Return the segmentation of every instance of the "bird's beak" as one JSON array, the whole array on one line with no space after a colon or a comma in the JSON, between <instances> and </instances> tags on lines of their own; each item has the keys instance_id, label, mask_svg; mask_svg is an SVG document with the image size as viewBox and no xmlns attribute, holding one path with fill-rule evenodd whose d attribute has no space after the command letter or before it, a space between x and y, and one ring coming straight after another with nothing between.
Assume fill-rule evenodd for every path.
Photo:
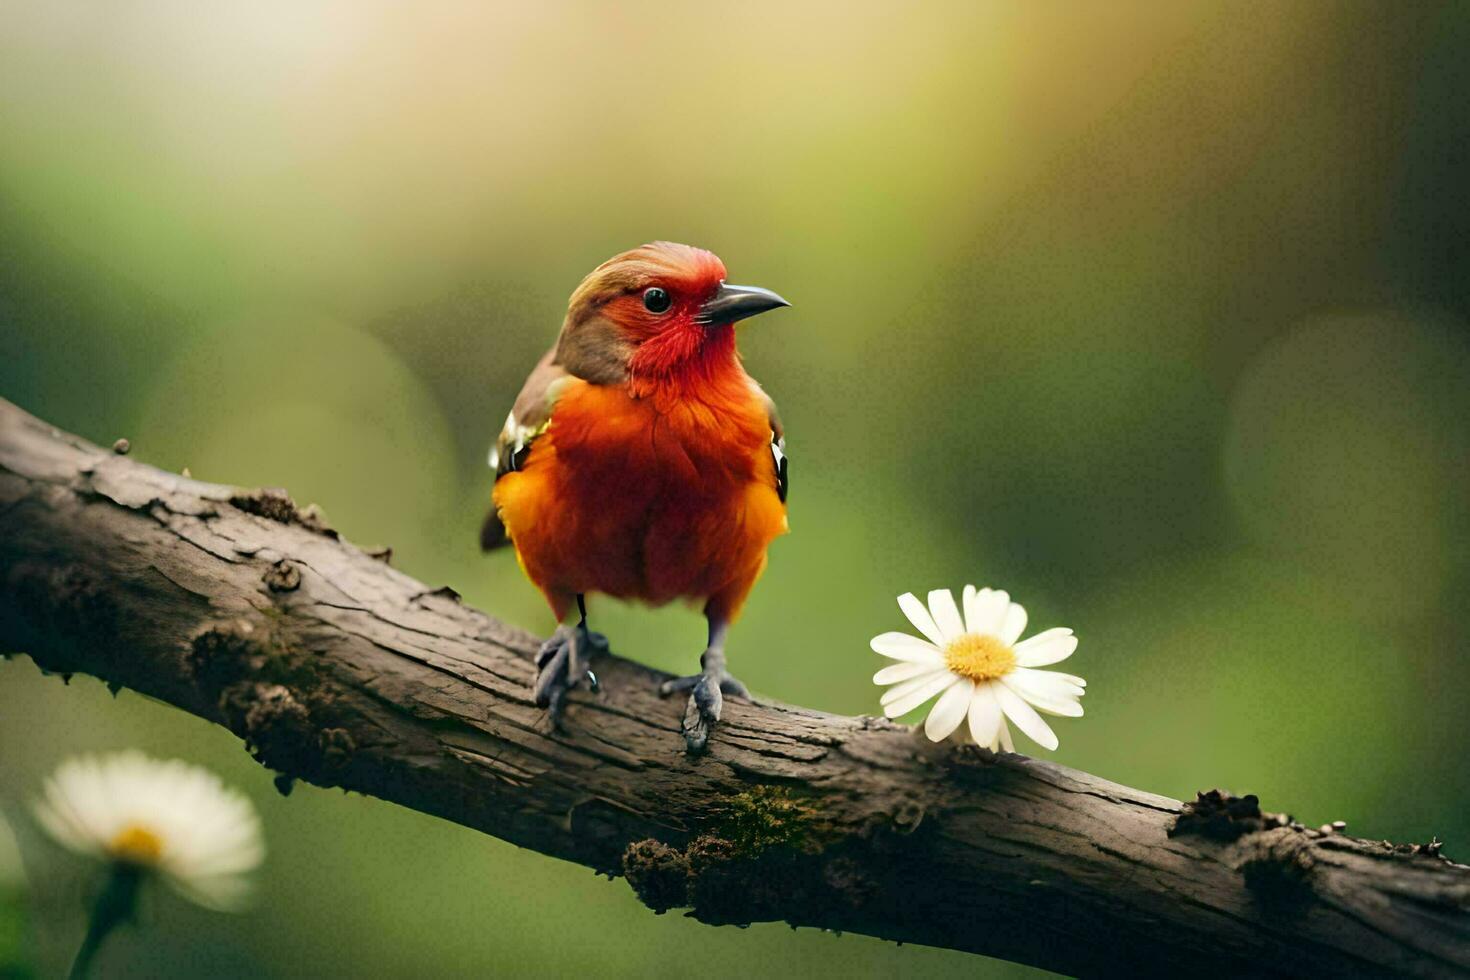
<instances>
[{"instance_id":1,"label":"bird's beak","mask_svg":"<svg viewBox=\"0 0 1470 980\"><path fill-rule=\"evenodd\" d=\"M695 318L696 322L706 325L729 324L777 308L791 305L778 294L764 288L721 283L720 287L714 296L703 304Z\"/></svg>"}]
</instances>

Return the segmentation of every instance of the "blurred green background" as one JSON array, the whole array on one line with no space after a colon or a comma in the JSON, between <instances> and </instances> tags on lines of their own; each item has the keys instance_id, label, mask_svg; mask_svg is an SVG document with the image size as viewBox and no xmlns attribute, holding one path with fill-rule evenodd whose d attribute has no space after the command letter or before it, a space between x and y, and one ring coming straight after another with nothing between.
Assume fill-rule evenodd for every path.
<instances>
[{"instance_id":1,"label":"blurred green background","mask_svg":"<svg viewBox=\"0 0 1470 980\"><path fill-rule=\"evenodd\" d=\"M676 4L0 3L0 395L102 444L126 434L137 458L213 481L286 486L361 545L391 544L398 567L540 633L551 620L509 555L479 556L474 534L489 493L484 451L582 275L607 256L655 237L692 242L720 253L734 280L774 287L796 304L741 331L747 365L782 405L793 464L792 522L730 643L733 668L761 693L841 713L877 711L869 636L903 626L894 595L970 581L1009 588L1038 626L1072 625L1083 641L1069 668L1091 680L1086 719L1058 721L1060 761L1175 797L1223 784L1313 823L1342 818L1360 835L1447 840L1451 857L1470 859L1463 614L1470 585L1470 182L1470 5L1342 3L768 3L724 9ZM44 678L23 658L0 663L0 804L19 844L0 831L0 971L57 973L79 941L89 871L43 844L23 808L44 774L69 753L134 745L214 766L263 808L272 852L255 911L237 919L195 911L164 894L104 954L108 975L648 975L1018 975L1029 971L960 954L770 925L717 930L643 910L625 884L378 801L305 787L286 800L226 732L90 679ZM623 653L685 673L703 644L702 621L684 608L651 612L599 603L592 612Z\"/></svg>"}]
</instances>

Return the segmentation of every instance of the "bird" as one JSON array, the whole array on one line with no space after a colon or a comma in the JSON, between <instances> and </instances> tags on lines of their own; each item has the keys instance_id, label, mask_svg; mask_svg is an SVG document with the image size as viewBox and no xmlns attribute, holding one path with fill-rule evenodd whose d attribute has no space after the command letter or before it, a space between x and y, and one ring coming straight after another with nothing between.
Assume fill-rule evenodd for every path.
<instances>
[{"instance_id":1,"label":"bird","mask_svg":"<svg viewBox=\"0 0 1470 980\"><path fill-rule=\"evenodd\" d=\"M688 754L702 754L722 713L723 695L749 699L748 688L727 670L726 637L767 563L768 545L787 530L788 463L784 432L774 402L745 370L736 346L735 324L791 304L767 288L729 284L725 264L713 252L684 244L656 241L611 257L589 273L571 295L559 335L521 388L488 457L495 474L491 507L481 528L480 545L486 552L510 544L526 576L544 594L558 625L536 656L535 701L560 728L568 692L586 684L598 690L592 660L608 651L608 640L588 627L586 596L597 594L659 606L680 599L701 604L709 632L698 673L663 682L660 695L689 692L681 726Z\"/></svg>"}]
</instances>

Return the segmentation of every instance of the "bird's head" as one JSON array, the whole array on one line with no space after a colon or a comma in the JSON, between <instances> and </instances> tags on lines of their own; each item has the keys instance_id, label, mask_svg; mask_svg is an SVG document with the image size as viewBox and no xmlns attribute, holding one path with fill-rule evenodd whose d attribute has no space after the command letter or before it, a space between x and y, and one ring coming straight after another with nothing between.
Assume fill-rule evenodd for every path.
<instances>
[{"instance_id":1,"label":"bird's head","mask_svg":"<svg viewBox=\"0 0 1470 980\"><path fill-rule=\"evenodd\" d=\"M726 284L726 267L714 253L691 246L667 242L654 242L610 258L586 277L572 295L557 350L557 361L574 375L599 383L616 383L633 377L658 378L683 375L735 356L733 323L789 304L777 294L763 288Z\"/></svg>"}]
</instances>

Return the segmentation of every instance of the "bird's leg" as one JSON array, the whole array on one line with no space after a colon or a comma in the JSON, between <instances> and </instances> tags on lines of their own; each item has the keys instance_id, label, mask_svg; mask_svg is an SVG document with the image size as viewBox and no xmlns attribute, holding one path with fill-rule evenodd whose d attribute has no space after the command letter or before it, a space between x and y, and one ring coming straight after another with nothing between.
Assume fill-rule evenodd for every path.
<instances>
[{"instance_id":1,"label":"bird's leg","mask_svg":"<svg viewBox=\"0 0 1470 980\"><path fill-rule=\"evenodd\" d=\"M726 671L724 649L728 623L724 617L711 615L709 619L709 637L707 646L701 657L702 673L664 682L660 687L660 695L665 696L678 692L689 691L690 695L682 726L688 752L693 755L703 752L706 747L711 727L718 721L721 715L724 694L748 699L750 695L745 685Z\"/></svg>"},{"instance_id":2,"label":"bird's leg","mask_svg":"<svg viewBox=\"0 0 1470 980\"><path fill-rule=\"evenodd\" d=\"M567 676L570 685L574 686L585 676L591 691L596 694L600 689L600 684L596 675L591 668L591 662L594 657L608 653L610 649L609 642L604 634L592 631L587 627L587 612L584 594L579 593L576 598L579 614L579 620L576 630L578 637L577 648L581 659L568 659Z\"/></svg>"},{"instance_id":3,"label":"bird's leg","mask_svg":"<svg viewBox=\"0 0 1470 980\"><path fill-rule=\"evenodd\" d=\"M575 628L560 623L555 632L542 646L536 658L538 673L534 689L536 705L546 709L553 725L559 728L567 693L581 684L585 677L593 693L599 689L599 681L590 666L593 656L608 652L609 647L605 636L588 630L584 595L577 594L577 602L580 618Z\"/></svg>"}]
</instances>

